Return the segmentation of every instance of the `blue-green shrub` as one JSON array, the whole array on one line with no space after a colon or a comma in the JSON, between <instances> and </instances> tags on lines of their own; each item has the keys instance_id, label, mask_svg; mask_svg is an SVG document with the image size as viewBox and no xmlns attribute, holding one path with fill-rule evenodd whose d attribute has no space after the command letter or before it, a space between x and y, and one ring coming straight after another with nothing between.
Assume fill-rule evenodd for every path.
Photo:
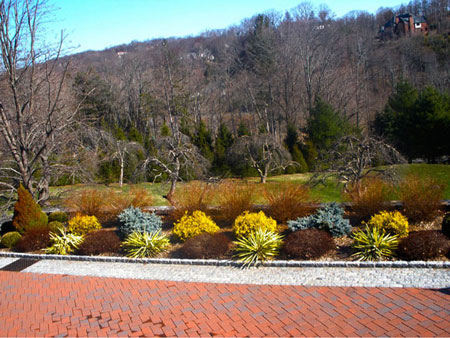
<instances>
[{"instance_id":1,"label":"blue-green shrub","mask_svg":"<svg viewBox=\"0 0 450 338\"><path fill-rule=\"evenodd\" d=\"M121 222L118 228L121 233L125 235L129 235L134 232L140 232L138 233L149 232L156 232L162 228L162 221L160 217L153 213L149 213L143 212L139 208L129 207L122 212L118 217Z\"/></svg>"},{"instance_id":2,"label":"blue-green shrub","mask_svg":"<svg viewBox=\"0 0 450 338\"><path fill-rule=\"evenodd\" d=\"M292 231L303 230L313 228L329 231L333 237L338 237L349 234L352 229L349 220L343 218L344 210L336 203L330 203L323 208L318 210L316 214L305 217L299 218L296 220L287 221L288 226Z\"/></svg>"}]
</instances>

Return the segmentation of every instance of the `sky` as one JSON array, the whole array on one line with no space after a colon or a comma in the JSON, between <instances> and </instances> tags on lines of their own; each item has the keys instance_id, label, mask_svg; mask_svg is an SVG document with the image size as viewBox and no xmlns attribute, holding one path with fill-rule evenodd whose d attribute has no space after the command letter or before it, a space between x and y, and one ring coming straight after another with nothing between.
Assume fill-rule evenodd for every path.
<instances>
[{"instance_id":1,"label":"sky","mask_svg":"<svg viewBox=\"0 0 450 338\"><path fill-rule=\"evenodd\" d=\"M50 0L50 4L54 9L53 18L47 25L47 31L51 38L58 36L63 29L67 36L66 47L72 48L72 52L80 52L88 50L99 50L133 41L143 41L156 38L180 37L198 34L207 30L220 29L239 24L243 19L252 17L256 14L271 10L284 12L298 5L303 0ZM385 0L314 0L310 3L316 6L326 4L339 17L353 10L365 10L374 14L381 7L395 7L401 3Z\"/></svg>"}]
</instances>

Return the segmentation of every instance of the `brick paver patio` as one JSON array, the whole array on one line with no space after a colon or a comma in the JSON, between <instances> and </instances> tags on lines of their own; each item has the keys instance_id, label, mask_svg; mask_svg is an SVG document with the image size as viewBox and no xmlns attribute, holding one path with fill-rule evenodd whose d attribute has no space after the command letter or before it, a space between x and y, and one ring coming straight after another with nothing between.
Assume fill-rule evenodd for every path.
<instances>
[{"instance_id":1,"label":"brick paver patio","mask_svg":"<svg viewBox=\"0 0 450 338\"><path fill-rule=\"evenodd\" d=\"M171 282L42 274L0 271L0 336L173 336L444 336L450 336L450 289L436 290L405 288L320 287L249 285Z\"/></svg>"}]
</instances>

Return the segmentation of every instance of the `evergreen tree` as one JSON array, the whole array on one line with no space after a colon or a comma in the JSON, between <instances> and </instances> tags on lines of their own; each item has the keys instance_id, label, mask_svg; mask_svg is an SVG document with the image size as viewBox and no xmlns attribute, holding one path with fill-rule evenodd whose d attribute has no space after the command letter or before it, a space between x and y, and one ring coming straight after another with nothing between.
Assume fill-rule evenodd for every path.
<instances>
[{"instance_id":1,"label":"evergreen tree","mask_svg":"<svg viewBox=\"0 0 450 338\"><path fill-rule=\"evenodd\" d=\"M213 145L211 133L207 128L205 123L203 121L199 121L201 122L197 125L196 131L193 142L198 148L203 156L210 161L212 161L214 156L213 153Z\"/></svg>"},{"instance_id":2,"label":"evergreen tree","mask_svg":"<svg viewBox=\"0 0 450 338\"><path fill-rule=\"evenodd\" d=\"M212 171L216 174L222 174L230 170L230 168L227 162L227 152L233 143L233 138L232 134L226 126L225 124L220 124L217 136L215 143L214 153L214 157Z\"/></svg>"},{"instance_id":3,"label":"evergreen tree","mask_svg":"<svg viewBox=\"0 0 450 338\"><path fill-rule=\"evenodd\" d=\"M242 121L241 121L238 127L237 134L238 132L238 137L245 136L250 136L250 132L246 124Z\"/></svg>"},{"instance_id":4,"label":"evergreen tree","mask_svg":"<svg viewBox=\"0 0 450 338\"><path fill-rule=\"evenodd\" d=\"M165 122L164 122L162 126L161 127L160 132L162 137L167 137L171 135L170 129L169 128Z\"/></svg>"}]
</instances>

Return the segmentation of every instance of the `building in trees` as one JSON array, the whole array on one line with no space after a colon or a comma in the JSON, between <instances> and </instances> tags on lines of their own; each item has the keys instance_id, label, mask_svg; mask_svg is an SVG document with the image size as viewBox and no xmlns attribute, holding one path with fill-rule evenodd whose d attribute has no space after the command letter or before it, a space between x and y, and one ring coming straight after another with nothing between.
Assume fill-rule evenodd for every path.
<instances>
[{"instance_id":1,"label":"building in trees","mask_svg":"<svg viewBox=\"0 0 450 338\"><path fill-rule=\"evenodd\" d=\"M417 16L409 13L402 14L396 15L382 26L380 30L380 34L381 38L391 38L395 36L406 35L424 34L428 34L428 23L426 18L422 15Z\"/></svg>"}]
</instances>

